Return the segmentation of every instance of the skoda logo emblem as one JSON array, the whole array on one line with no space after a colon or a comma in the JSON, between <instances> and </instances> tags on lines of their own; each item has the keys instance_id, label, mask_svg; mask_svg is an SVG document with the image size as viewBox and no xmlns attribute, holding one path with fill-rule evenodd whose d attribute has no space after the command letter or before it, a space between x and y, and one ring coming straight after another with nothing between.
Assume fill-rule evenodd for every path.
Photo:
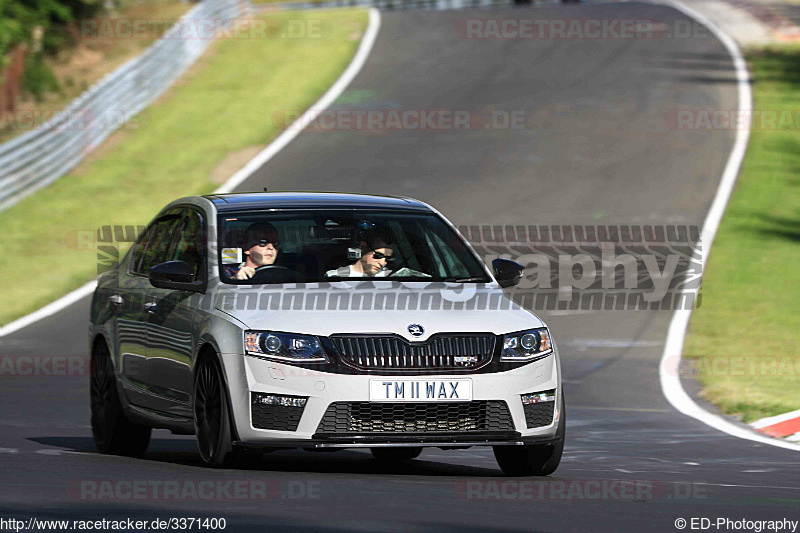
<instances>
[{"instance_id":1,"label":"skoda logo emblem","mask_svg":"<svg viewBox=\"0 0 800 533\"><path fill-rule=\"evenodd\" d=\"M417 324L410 324L407 329L412 336L418 337L422 335L423 335L424 331L423 327L421 325Z\"/></svg>"}]
</instances>

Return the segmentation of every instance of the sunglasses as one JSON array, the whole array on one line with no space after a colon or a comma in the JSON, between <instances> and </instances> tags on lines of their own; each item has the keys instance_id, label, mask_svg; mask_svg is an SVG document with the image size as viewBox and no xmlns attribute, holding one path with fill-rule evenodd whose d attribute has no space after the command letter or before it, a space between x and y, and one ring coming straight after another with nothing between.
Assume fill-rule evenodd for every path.
<instances>
[{"instance_id":1,"label":"sunglasses","mask_svg":"<svg viewBox=\"0 0 800 533\"><path fill-rule=\"evenodd\" d=\"M372 250L373 258L377 260L386 259L391 259L392 256L379 252Z\"/></svg>"},{"instance_id":2,"label":"sunglasses","mask_svg":"<svg viewBox=\"0 0 800 533\"><path fill-rule=\"evenodd\" d=\"M262 239L254 242L254 245L258 245L262 247L264 247L268 245L268 244L272 244L275 249L279 249L280 247L280 243L265 239Z\"/></svg>"}]
</instances>

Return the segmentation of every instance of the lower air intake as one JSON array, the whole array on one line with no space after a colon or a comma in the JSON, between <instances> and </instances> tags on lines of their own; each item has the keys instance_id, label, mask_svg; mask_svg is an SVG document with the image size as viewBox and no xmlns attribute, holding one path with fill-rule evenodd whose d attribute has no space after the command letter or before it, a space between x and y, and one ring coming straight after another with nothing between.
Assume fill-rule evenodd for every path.
<instances>
[{"instance_id":1,"label":"lower air intake","mask_svg":"<svg viewBox=\"0 0 800 533\"><path fill-rule=\"evenodd\" d=\"M354 434L464 432L514 431L514 425L505 401L471 401L472 402L406 403L342 402L332 403L328 408L317 430L317 434Z\"/></svg>"}]
</instances>

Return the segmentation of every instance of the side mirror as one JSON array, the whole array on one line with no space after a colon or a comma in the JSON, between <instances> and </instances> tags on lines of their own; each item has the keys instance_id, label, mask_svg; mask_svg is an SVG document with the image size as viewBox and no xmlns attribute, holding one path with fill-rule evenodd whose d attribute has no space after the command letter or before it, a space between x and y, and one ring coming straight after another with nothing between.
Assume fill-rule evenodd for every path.
<instances>
[{"instance_id":1,"label":"side mirror","mask_svg":"<svg viewBox=\"0 0 800 533\"><path fill-rule=\"evenodd\" d=\"M205 288L203 282L194 282L194 270L190 265L183 261L170 261L163 263L157 264L150 269L149 280L154 287L175 290L179 290L199 292L203 292Z\"/></svg>"},{"instance_id":2,"label":"side mirror","mask_svg":"<svg viewBox=\"0 0 800 533\"><path fill-rule=\"evenodd\" d=\"M517 285L521 279L524 268L522 265L509 259L497 258L492 261L492 266L495 273L495 277L499 284L503 288Z\"/></svg>"}]
</instances>

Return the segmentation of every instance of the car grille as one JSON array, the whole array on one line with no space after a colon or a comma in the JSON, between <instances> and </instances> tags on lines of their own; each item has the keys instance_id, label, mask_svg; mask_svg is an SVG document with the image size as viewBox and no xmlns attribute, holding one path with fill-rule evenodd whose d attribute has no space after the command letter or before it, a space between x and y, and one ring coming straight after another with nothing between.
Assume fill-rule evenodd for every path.
<instances>
[{"instance_id":1,"label":"car grille","mask_svg":"<svg viewBox=\"0 0 800 533\"><path fill-rule=\"evenodd\" d=\"M291 431L296 431L305 407L274 405L251 403L251 415L253 427L257 429Z\"/></svg>"},{"instance_id":2,"label":"car grille","mask_svg":"<svg viewBox=\"0 0 800 533\"><path fill-rule=\"evenodd\" d=\"M552 424L554 416L554 411L555 401L550 401L548 402L544 402L526 405L523 405L527 428L534 428L546 426Z\"/></svg>"},{"instance_id":3,"label":"car grille","mask_svg":"<svg viewBox=\"0 0 800 533\"><path fill-rule=\"evenodd\" d=\"M331 338L342 360L350 365L363 370L472 370L483 366L490 361L495 343L495 335L448 335L436 336L424 343L412 343L395 336L369 336L335 335Z\"/></svg>"},{"instance_id":4,"label":"car grille","mask_svg":"<svg viewBox=\"0 0 800 533\"><path fill-rule=\"evenodd\" d=\"M466 402L411 403L356 402L334 402L328 407L317 430L317 434L351 434L463 432L514 431L514 425L505 401L472 401Z\"/></svg>"}]
</instances>

